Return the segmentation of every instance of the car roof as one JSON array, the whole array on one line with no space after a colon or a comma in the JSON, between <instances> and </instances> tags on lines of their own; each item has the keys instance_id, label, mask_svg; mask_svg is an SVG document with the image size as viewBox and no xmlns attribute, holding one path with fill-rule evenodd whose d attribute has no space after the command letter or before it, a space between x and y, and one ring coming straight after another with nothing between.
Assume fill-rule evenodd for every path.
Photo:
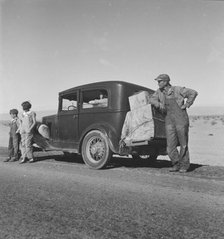
<instances>
[{"instance_id":1,"label":"car roof","mask_svg":"<svg viewBox=\"0 0 224 239\"><path fill-rule=\"evenodd\" d=\"M77 86L63 91L59 92L59 95L63 95L67 93L69 93L75 90L84 89L86 88L91 89L91 88L95 89L97 87L102 87L109 88L113 86L113 87L117 85L118 86L120 85L124 87L132 87L141 88L142 90L146 90L155 91L153 90L143 86L127 82L123 81L98 81L100 82L95 82L87 84Z\"/></svg>"}]
</instances>

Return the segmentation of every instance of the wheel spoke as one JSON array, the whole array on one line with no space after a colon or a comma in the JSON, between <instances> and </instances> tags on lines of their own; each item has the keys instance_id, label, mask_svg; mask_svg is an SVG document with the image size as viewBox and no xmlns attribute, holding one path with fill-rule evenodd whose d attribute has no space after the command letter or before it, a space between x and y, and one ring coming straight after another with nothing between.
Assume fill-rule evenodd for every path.
<instances>
[{"instance_id":1,"label":"wheel spoke","mask_svg":"<svg viewBox=\"0 0 224 239\"><path fill-rule=\"evenodd\" d=\"M99 138L95 137L91 139L89 143L89 151L90 155L92 158L93 159L97 161L101 160L105 153L105 145L101 138Z\"/></svg>"},{"instance_id":2,"label":"wheel spoke","mask_svg":"<svg viewBox=\"0 0 224 239\"><path fill-rule=\"evenodd\" d=\"M109 147L108 143L107 136L100 131L98 130L95 130L91 131L85 136L82 147L82 155L85 163L92 168L97 169L99 169L105 167L109 161L112 155L112 152Z\"/></svg>"}]
</instances>

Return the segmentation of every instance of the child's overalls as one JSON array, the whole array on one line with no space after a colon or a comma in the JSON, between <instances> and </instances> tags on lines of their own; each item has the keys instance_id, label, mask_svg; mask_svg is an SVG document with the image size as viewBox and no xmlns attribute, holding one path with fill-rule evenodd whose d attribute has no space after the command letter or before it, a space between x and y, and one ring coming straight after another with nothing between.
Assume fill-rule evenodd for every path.
<instances>
[{"instance_id":1,"label":"child's overalls","mask_svg":"<svg viewBox=\"0 0 224 239\"><path fill-rule=\"evenodd\" d=\"M21 131L20 129L21 139L21 151L23 159L27 158L29 159L33 158L33 150L32 145L33 135L33 131L30 132L29 130L31 125L33 124L33 114L36 114L33 112L26 112L28 113L23 113L22 118Z\"/></svg>"},{"instance_id":2,"label":"child's overalls","mask_svg":"<svg viewBox=\"0 0 224 239\"><path fill-rule=\"evenodd\" d=\"M20 135L16 133L18 126L17 121L20 119L16 118L10 122L9 143L8 148L8 150L9 158L13 158L14 160L18 160L19 158L19 149Z\"/></svg>"}]
</instances>

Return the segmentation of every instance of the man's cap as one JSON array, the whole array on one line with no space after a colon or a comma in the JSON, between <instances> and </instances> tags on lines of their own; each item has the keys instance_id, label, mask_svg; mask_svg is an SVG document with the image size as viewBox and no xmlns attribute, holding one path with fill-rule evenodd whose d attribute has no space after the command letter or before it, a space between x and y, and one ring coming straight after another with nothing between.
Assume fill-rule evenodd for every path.
<instances>
[{"instance_id":1,"label":"man's cap","mask_svg":"<svg viewBox=\"0 0 224 239\"><path fill-rule=\"evenodd\" d=\"M155 79L156 81L163 80L170 81L170 79L169 75L165 74L161 74L156 78Z\"/></svg>"}]
</instances>

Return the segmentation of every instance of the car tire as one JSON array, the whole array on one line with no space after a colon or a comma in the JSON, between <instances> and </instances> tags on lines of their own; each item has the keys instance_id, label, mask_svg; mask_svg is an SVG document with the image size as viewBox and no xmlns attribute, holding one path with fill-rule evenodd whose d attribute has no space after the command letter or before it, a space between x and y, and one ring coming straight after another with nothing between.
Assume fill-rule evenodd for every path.
<instances>
[{"instance_id":1,"label":"car tire","mask_svg":"<svg viewBox=\"0 0 224 239\"><path fill-rule=\"evenodd\" d=\"M93 130L88 133L87 134L84 139L82 145L82 156L84 161L86 165L93 169L101 169L106 167L106 166L109 162L112 156L112 152L109 146L108 139L106 135L104 134L99 130Z\"/></svg>"}]
</instances>

